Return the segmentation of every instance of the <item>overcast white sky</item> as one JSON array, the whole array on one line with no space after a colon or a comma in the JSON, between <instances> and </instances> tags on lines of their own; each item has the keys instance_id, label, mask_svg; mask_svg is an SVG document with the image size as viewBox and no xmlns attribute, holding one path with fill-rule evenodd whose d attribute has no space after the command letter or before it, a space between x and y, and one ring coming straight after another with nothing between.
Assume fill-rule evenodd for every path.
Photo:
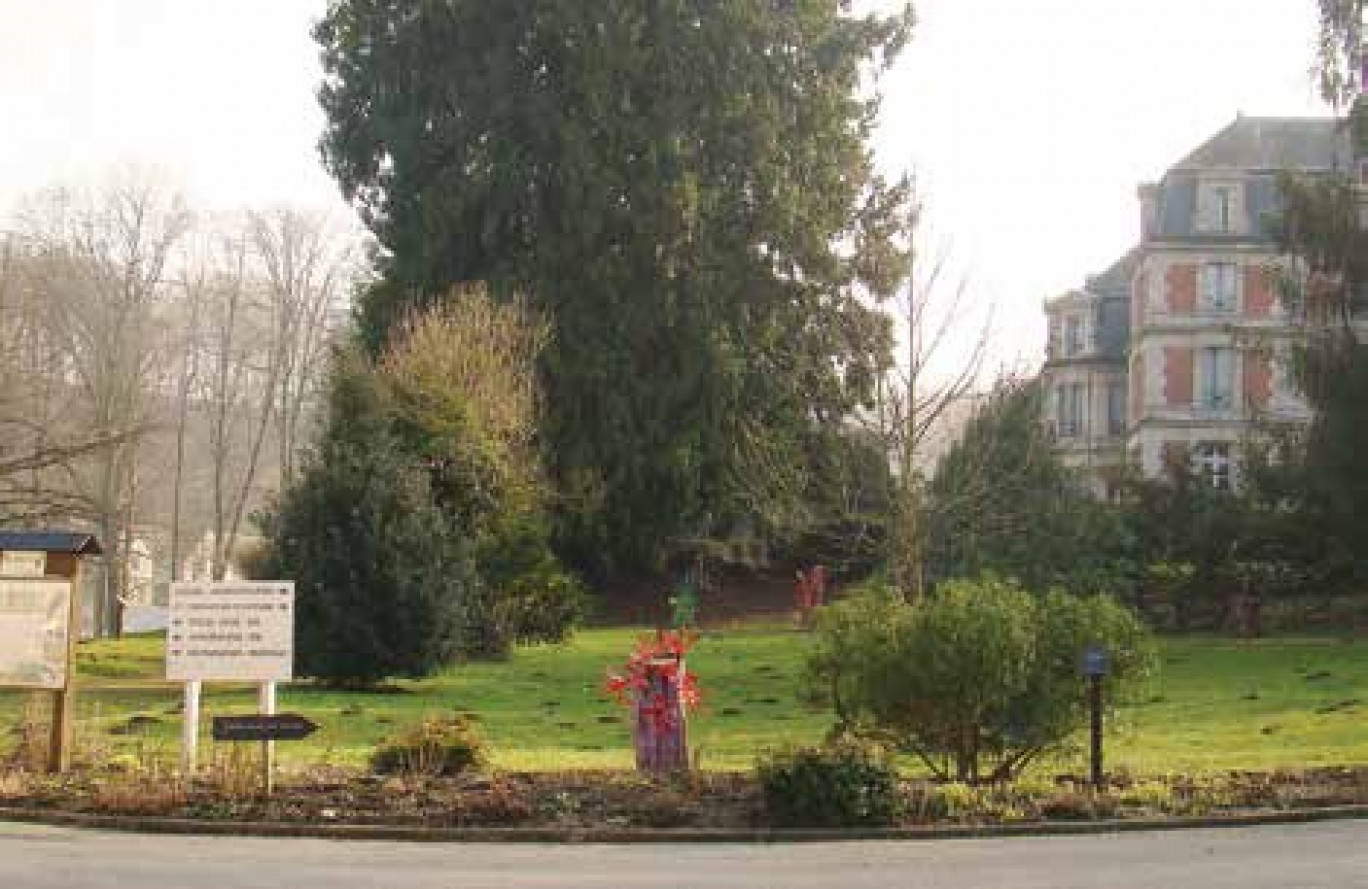
<instances>
[{"instance_id":1,"label":"overcast white sky","mask_svg":"<svg viewBox=\"0 0 1368 889\"><path fill-rule=\"evenodd\" d=\"M917 168L938 236L948 238L979 299L995 301L1001 361L1037 356L1044 342L1040 300L1074 286L1128 249L1137 234L1134 186L1157 175L1241 112L1253 115L1324 114L1307 77L1315 25L1311 0L920 0L918 33L887 84L879 156L889 171ZM23 193L54 182L87 177L116 162L159 165L199 201L222 207L283 201L344 209L314 149L323 120L313 97L319 70L308 28L327 3L316 0L0 0L0 212ZM899 0L863 0L866 6L897 7Z\"/></svg>"}]
</instances>

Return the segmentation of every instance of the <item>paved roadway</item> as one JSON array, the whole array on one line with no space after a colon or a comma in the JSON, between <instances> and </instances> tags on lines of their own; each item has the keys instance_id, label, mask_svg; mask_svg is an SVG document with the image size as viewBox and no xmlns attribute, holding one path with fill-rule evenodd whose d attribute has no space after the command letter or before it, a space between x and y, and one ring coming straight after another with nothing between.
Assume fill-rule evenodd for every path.
<instances>
[{"instance_id":1,"label":"paved roadway","mask_svg":"<svg viewBox=\"0 0 1368 889\"><path fill-rule=\"evenodd\" d=\"M1368 822L1333 822L1314 825L1126 834L1103 836L780 845L694 845L576 846L460 844L440 845L358 841L142 836L0 823L0 888L13 889L456 889L541 889L545 887L604 887L608 889L782 889L924 887L931 889L1161 889L1304 889L1368 887Z\"/></svg>"}]
</instances>

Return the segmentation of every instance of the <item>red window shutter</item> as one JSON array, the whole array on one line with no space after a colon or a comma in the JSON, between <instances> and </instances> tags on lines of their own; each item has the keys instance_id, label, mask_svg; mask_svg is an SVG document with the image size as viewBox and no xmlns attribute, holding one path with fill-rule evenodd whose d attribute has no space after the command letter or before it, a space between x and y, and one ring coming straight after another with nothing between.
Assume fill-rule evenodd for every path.
<instances>
[{"instance_id":1,"label":"red window shutter","mask_svg":"<svg viewBox=\"0 0 1368 889\"><path fill-rule=\"evenodd\" d=\"M1194 352L1190 347L1165 347L1164 384L1165 401L1170 406L1191 405L1193 401Z\"/></svg>"},{"instance_id":2,"label":"red window shutter","mask_svg":"<svg viewBox=\"0 0 1368 889\"><path fill-rule=\"evenodd\" d=\"M1193 314L1196 306L1197 284L1197 266L1192 264L1174 264L1168 268L1165 281L1166 289L1166 301L1170 312L1176 314Z\"/></svg>"},{"instance_id":3,"label":"red window shutter","mask_svg":"<svg viewBox=\"0 0 1368 889\"><path fill-rule=\"evenodd\" d=\"M1274 270L1266 266L1247 266L1244 270L1243 280L1244 300L1244 311L1247 316L1261 318L1270 316L1276 300Z\"/></svg>"},{"instance_id":4,"label":"red window shutter","mask_svg":"<svg viewBox=\"0 0 1368 889\"><path fill-rule=\"evenodd\" d=\"M1272 370L1270 357L1265 351L1245 351L1243 358L1243 389L1246 403L1251 409L1262 410L1268 406L1272 392Z\"/></svg>"}]
</instances>

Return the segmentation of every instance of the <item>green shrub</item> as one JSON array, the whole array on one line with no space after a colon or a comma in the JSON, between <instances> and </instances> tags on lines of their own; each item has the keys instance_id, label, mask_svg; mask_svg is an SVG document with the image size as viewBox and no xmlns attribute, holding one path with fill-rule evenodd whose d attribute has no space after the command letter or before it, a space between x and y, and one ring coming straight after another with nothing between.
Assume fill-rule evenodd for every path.
<instances>
[{"instance_id":1,"label":"green shrub","mask_svg":"<svg viewBox=\"0 0 1368 889\"><path fill-rule=\"evenodd\" d=\"M566 641L588 611L588 595L579 580L567 571L552 552L545 523L533 516L520 516L507 522L484 539L479 548L480 571L485 582L482 595L471 600L462 621L466 629L462 635L469 643L469 653L475 656L498 657L505 656L514 644L560 643Z\"/></svg>"},{"instance_id":2,"label":"green shrub","mask_svg":"<svg viewBox=\"0 0 1368 889\"><path fill-rule=\"evenodd\" d=\"M465 717L458 715L444 718L428 717L418 725L379 743L370 759L371 769L378 774L399 774L421 776L453 776L481 767L486 763L485 744L474 727Z\"/></svg>"},{"instance_id":3,"label":"green shrub","mask_svg":"<svg viewBox=\"0 0 1368 889\"><path fill-rule=\"evenodd\" d=\"M385 397L372 372L357 359L340 361L333 378L328 420L330 432L308 460L298 481L282 495L277 507L259 518L270 553L255 570L296 581L296 664L300 673L338 686L365 687L391 677L422 677L449 663L462 648L458 618L466 604L480 590L471 548L459 526L433 501L429 472L388 431Z\"/></svg>"},{"instance_id":4,"label":"green shrub","mask_svg":"<svg viewBox=\"0 0 1368 889\"><path fill-rule=\"evenodd\" d=\"M931 787L925 794L925 807L929 815L934 819L957 819L976 813L979 805L979 795L974 788L960 782L949 782Z\"/></svg>"},{"instance_id":5,"label":"green shrub","mask_svg":"<svg viewBox=\"0 0 1368 889\"><path fill-rule=\"evenodd\" d=\"M875 738L917 755L938 777L968 782L1008 780L1083 725L1087 716L1085 685L1077 670L1081 653L1091 644L1101 644L1110 652L1111 670L1105 681L1106 700L1112 705L1128 698L1155 662L1152 639L1137 617L1107 596L1078 597L1056 592L1036 597L1013 585L990 577L974 581L949 581L916 607L875 590L831 607L819 618L817 639L805 673L807 695L832 702L841 730Z\"/></svg>"},{"instance_id":6,"label":"green shrub","mask_svg":"<svg viewBox=\"0 0 1368 889\"><path fill-rule=\"evenodd\" d=\"M887 825L899 811L896 772L890 764L867 748L845 744L829 748L801 748L772 755L757 764L757 774L763 793L766 811L771 823L779 826L826 827Z\"/></svg>"}]
</instances>

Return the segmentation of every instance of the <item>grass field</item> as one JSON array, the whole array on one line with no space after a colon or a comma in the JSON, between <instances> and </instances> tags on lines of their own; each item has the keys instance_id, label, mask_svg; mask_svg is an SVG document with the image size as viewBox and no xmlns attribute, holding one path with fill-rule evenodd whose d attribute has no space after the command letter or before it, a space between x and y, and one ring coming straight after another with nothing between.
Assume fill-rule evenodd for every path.
<instances>
[{"instance_id":1,"label":"grass field","mask_svg":"<svg viewBox=\"0 0 1368 889\"><path fill-rule=\"evenodd\" d=\"M1368 763L1368 644L1319 637L1247 641L1185 637L1162 642L1163 670L1142 702L1127 708L1109 734L1107 765L1145 773ZM521 649L508 664L465 664L386 693L339 693L298 685L280 689L280 711L303 713L323 726L310 740L278 744L282 762L360 764L378 739L430 713L473 713L490 743L496 765L512 769L619 768L631 765L628 727L622 713L599 690L606 667L619 665L639 630L586 630L567 646ZM748 769L758 752L786 744L818 742L830 721L827 713L810 711L795 701L795 680L808 637L785 628L753 626L705 635L689 659L705 691L705 709L690 723L690 740L704 769ZM178 689L162 681L162 639L156 635L82 645L79 665L83 687L77 707L78 750L175 756L179 729ZM251 688L206 687L205 715L252 711L256 696ZM0 726L18 724L25 702L25 693L0 690ZM1083 771L1083 759L1067 757L1050 765L1057 770ZM206 740L206 757L216 753Z\"/></svg>"}]
</instances>

